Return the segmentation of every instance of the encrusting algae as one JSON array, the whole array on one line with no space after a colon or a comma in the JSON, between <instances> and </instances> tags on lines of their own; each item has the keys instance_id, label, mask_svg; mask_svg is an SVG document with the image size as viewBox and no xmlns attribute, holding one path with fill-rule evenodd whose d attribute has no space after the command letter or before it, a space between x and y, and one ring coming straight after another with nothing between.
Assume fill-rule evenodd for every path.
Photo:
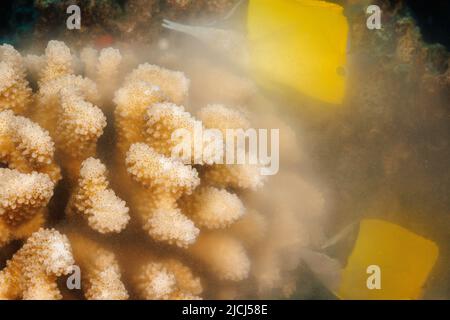
<instances>
[{"instance_id":1,"label":"encrusting algae","mask_svg":"<svg viewBox=\"0 0 450 320\"><path fill-rule=\"evenodd\" d=\"M226 106L227 101L209 104L194 116L189 101L190 81L184 73L145 63L130 68L132 58L111 47L99 51L86 47L77 55L61 41L50 41L43 55L22 55L9 45L0 46L0 156L3 167L0 171L0 250L15 240L24 241L23 247L14 254L0 273L0 299L41 299L82 298L81 293L74 293L55 280L79 268L81 274L81 291L85 299L180 299L266 297L276 294L293 294L292 285L300 259L296 249L310 244L309 236L281 235L288 230L303 230L303 216L322 212L322 196L312 187L304 188L309 195L304 199L309 207L297 216L276 190L284 180L262 177L258 165L244 164L221 164L214 152L207 152L204 144L201 159L194 152L186 159L171 153L178 142L172 135L177 128L192 133L198 128L204 130L251 129L250 114ZM260 198L273 198L272 204L263 208L257 207ZM254 87L248 90L246 84L243 103L256 94ZM286 180L290 188L308 183L294 179ZM211 69L205 80L217 72ZM240 86L240 81L224 87ZM288 152L297 152L294 145ZM66 190L66 197L57 190Z\"/></svg>"}]
</instances>

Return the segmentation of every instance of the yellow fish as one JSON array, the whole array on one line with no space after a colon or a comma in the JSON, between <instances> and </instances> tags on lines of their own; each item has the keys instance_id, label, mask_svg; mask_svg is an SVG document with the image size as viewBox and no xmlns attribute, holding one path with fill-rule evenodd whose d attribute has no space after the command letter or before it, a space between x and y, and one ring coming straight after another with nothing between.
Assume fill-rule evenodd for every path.
<instances>
[{"instance_id":1,"label":"yellow fish","mask_svg":"<svg viewBox=\"0 0 450 320\"><path fill-rule=\"evenodd\" d=\"M416 234L402 227L382 220L369 219L361 221L359 233L355 246L341 275L341 283L337 295L344 299L417 299L421 297L423 287L438 257L439 250L435 243ZM379 267L380 275L380 288L371 288L367 283L370 274L366 269L372 265Z\"/></svg>"},{"instance_id":2,"label":"yellow fish","mask_svg":"<svg viewBox=\"0 0 450 320\"><path fill-rule=\"evenodd\" d=\"M421 298L424 285L438 258L439 250L435 243L416 234L400 226L386 221L374 219L366 219L361 221L357 239L346 265L343 269L338 261L322 253L304 249L302 256L303 260L323 284L338 297L342 299L378 299L382 300L393 299L399 300ZM350 231L346 230L331 241L333 245Z\"/></svg>"},{"instance_id":3,"label":"yellow fish","mask_svg":"<svg viewBox=\"0 0 450 320\"><path fill-rule=\"evenodd\" d=\"M252 74L256 82L269 89L275 89L286 88L321 101L333 104L340 104L344 98L346 86L346 57L348 30L348 24L343 12L343 8L335 4L316 0L249 0L247 18L247 25L248 33L244 35L228 30L207 27L189 26L165 20L163 26L170 29L180 31L196 37L242 66Z\"/></svg>"},{"instance_id":4,"label":"yellow fish","mask_svg":"<svg viewBox=\"0 0 450 320\"><path fill-rule=\"evenodd\" d=\"M248 29L248 45L250 52L250 68L255 77L266 81L267 85L279 83L299 91L308 96L327 102L335 104L341 103L345 93L345 78L348 23L344 16L342 7L328 2L311 0L249 0L247 25Z\"/></svg>"}]
</instances>

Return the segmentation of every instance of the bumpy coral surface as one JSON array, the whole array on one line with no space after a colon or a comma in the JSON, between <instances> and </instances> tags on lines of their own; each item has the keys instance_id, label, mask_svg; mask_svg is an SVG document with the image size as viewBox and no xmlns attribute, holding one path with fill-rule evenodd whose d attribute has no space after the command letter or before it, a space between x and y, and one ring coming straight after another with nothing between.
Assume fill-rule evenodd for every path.
<instances>
[{"instance_id":1,"label":"bumpy coral surface","mask_svg":"<svg viewBox=\"0 0 450 320\"><path fill-rule=\"evenodd\" d=\"M134 59L111 47L99 51L88 47L76 53L60 41L50 41L43 55L23 56L11 46L0 46L0 158L3 166L0 170L0 251L18 241L25 243L9 260L0 273L0 297L8 299L48 299L71 298L102 299L180 299L266 297L276 294L291 294L300 261L299 248L310 244L311 239L303 225L308 223L308 216L321 215L323 201L321 194L295 173L287 174L290 179L262 177L259 164L223 164L214 152L207 152L207 143L194 144L191 155L184 158L172 152L179 142L173 133L180 129L195 136L197 130L208 133L225 133L227 129L249 129L262 118L248 109L229 107L226 94L202 108L191 107L190 81L186 74L141 61L133 64ZM232 96L232 101L244 106L252 97L260 102L254 86L231 75L222 78L224 88L235 88L239 94ZM304 211L296 211L276 189L285 184L290 189L302 188ZM77 269L81 274L81 289L66 285L77 275ZM218 75L215 68L206 68L204 80ZM297 154L294 141L287 152ZM268 205L262 200L270 197L273 201ZM55 282L62 275L67 281ZM281 138L291 140L282 132Z\"/></svg>"}]
</instances>

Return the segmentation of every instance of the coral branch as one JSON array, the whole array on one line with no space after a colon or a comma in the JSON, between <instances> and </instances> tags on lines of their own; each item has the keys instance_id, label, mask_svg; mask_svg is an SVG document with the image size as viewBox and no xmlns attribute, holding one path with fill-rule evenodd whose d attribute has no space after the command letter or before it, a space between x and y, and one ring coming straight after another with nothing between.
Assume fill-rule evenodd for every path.
<instances>
[{"instance_id":1,"label":"coral branch","mask_svg":"<svg viewBox=\"0 0 450 320\"><path fill-rule=\"evenodd\" d=\"M125 228L130 218L128 214L129 210L124 201L120 199L108 185L106 167L98 160L93 158L89 158L82 162L77 186L70 199L66 211L69 215L73 213L77 213L83 215L87 220L91 228L101 233L119 232Z\"/></svg>"},{"instance_id":2,"label":"coral branch","mask_svg":"<svg viewBox=\"0 0 450 320\"><path fill-rule=\"evenodd\" d=\"M99 87L102 97L103 102L102 105L106 104L111 98L112 93L117 86L119 69L122 58L119 50L112 48L106 48L101 51L98 60L97 70L96 81L99 85Z\"/></svg>"},{"instance_id":3,"label":"coral branch","mask_svg":"<svg viewBox=\"0 0 450 320\"><path fill-rule=\"evenodd\" d=\"M199 181L196 170L178 160L165 157L157 153L150 147L145 144L139 143L131 146L127 154L126 159L127 170L134 180L138 182L143 188L140 193L134 193L134 200L138 213L144 224L144 227L154 239L161 241L166 241L184 247L194 242L197 236L199 231L189 219L181 213L176 204L177 199L183 194L190 194L195 187L199 184Z\"/></svg>"},{"instance_id":4,"label":"coral branch","mask_svg":"<svg viewBox=\"0 0 450 320\"><path fill-rule=\"evenodd\" d=\"M99 137L103 134L103 130L106 125L106 118L99 108L86 101L75 93L68 90L64 90L61 94L61 104L59 111L55 139L58 149L62 155L66 158L76 162L76 167L84 159L91 156L95 156L97 141Z\"/></svg>"},{"instance_id":5,"label":"coral branch","mask_svg":"<svg viewBox=\"0 0 450 320\"><path fill-rule=\"evenodd\" d=\"M27 82L24 77L22 77L12 65L2 61L0 64L0 110L4 110L8 109L12 110L15 114L24 114L27 110L28 107L31 102L31 90Z\"/></svg>"},{"instance_id":6,"label":"coral branch","mask_svg":"<svg viewBox=\"0 0 450 320\"><path fill-rule=\"evenodd\" d=\"M45 67L41 71L39 79L39 86L51 80L56 79L62 76L66 75L73 74L73 58L71 54L70 50L64 43L64 42L52 40L53 41L49 41L47 47L45 51Z\"/></svg>"},{"instance_id":7,"label":"coral branch","mask_svg":"<svg viewBox=\"0 0 450 320\"><path fill-rule=\"evenodd\" d=\"M196 189L192 195L192 196L182 198L181 206L186 214L199 226L211 229L223 228L227 227L242 217L245 212L244 206L239 198L235 195L223 189L222 190L211 187L202 187Z\"/></svg>"},{"instance_id":8,"label":"coral branch","mask_svg":"<svg viewBox=\"0 0 450 320\"><path fill-rule=\"evenodd\" d=\"M73 250L76 263L80 266L83 281L82 282L85 297L90 300L123 300L128 299L129 295L121 279L121 273L119 265L114 253L104 248L98 244L78 234L70 232L69 237Z\"/></svg>"},{"instance_id":9,"label":"coral branch","mask_svg":"<svg viewBox=\"0 0 450 320\"><path fill-rule=\"evenodd\" d=\"M127 152L131 144L144 141L145 119L145 113L148 107L157 102L163 101L163 94L159 87L155 86L143 81L130 82L130 83L116 91L114 101L116 105L115 114L118 148L122 156Z\"/></svg>"},{"instance_id":10,"label":"coral branch","mask_svg":"<svg viewBox=\"0 0 450 320\"><path fill-rule=\"evenodd\" d=\"M2 162L6 163L9 167L14 168L22 172L28 173L35 171L48 174L54 182L60 180L60 172L59 168L54 162L53 156L54 154L54 144L47 131L46 131L28 119L20 116L14 116L11 111L0 112L0 158Z\"/></svg>"},{"instance_id":11,"label":"coral branch","mask_svg":"<svg viewBox=\"0 0 450 320\"><path fill-rule=\"evenodd\" d=\"M165 69L155 65L145 63L140 65L127 76L125 80L125 83L140 81L144 81L152 85L160 88L169 101L178 104L182 104L188 96L188 93L190 81L185 76L182 72L178 72Z\"/></svg>"},{"instance_id":12,"label":"coral branch","mask_svg":"<svg viewBox=\"0 0 450 320\"><path fill-rule=\"evenodd\" d=\"M201 122L194 119L188 112L184 111L184 108L171 103L156 103L147 109L145 116L146 122L146 143L158 152L168 157L172 156L172 150L180 141L171 136L176 129L184 129L193 135L196 125L202 128Z\"/></svg>"},{"instance_id":13,"label":"coral branch","mask_svg":"<svg viewBox=\"0 0 450 320\"><path fill-rule=\"evenodd\" d=\"M56 283L57 277L67 274L72 271L73 260L71 248L66 236L62 235L57 231L53 229L41 229L32 235L18 252L8 261L7 265L0 273L0 298L7 299L15 299L19 298L28 299L61 299L62 297Z\"/></svg>"},{"instance_id":14,"label":"coral branch","mask_svg":"<svg viewBox=\"0 0 450 320\"><path fill-rule=\"evenodd\" d=\"M190 269L174 259L170 260L146 263L142 266L135 280L139 295L141 297L148 300L162 299L167 300L187 300L200 299L199 295L201 294L203 290L199 278L195 277Z\"/></svg>"},{"instance_id":15,"label":"coral branch","mask_svg":"<svg viewBox=\"0 0 450 320\"><path fill-rule=\"evenodd\" d=\"M264 183L265 177L260 174L260 167L256 165L246 164L233 164L227 165L214 164L205 170L201 178L208 184L223 188L230 187L238 189L246 189L255 190L262 187Z\"/></svg>"},{"instance_id":16,"label":"coral branch","mask_svg":"<svg viewBox=\"0 0 450 320\"><path fill-rule=\"evenodd\" d=\"M53 193L54 184L49 177L45 174L35 172L28 174L24 174L14 170L4 168L0 168L0 218L10 225L16 226L36 215L36 213L45 208Z\"/></svg>"},{"instance_id":17,"label":"coral branch","mask_svg":"<svg viewBox=\"0 0 450 320\"><path fill-rule=\"evenodd\" d=\"M240 242L234 238L226 234L219 232L202 233L195 244L188 249L191 254L205 264L209 271L214 274L217 278L227 280L236 281L240 281L248 277L250 270L250 261L244 248Z\"/></svg>"},{"instance_id":18,"label":"coral branch","mask_svg":"<svg viewBox=\"0 0 450 320\"><path fill-rule=\"evenodd\" d=\"M159 154L153 149L145 144L141 143L136 143L131 146L126 157L126 163L128 171L133 178L142 185L148 188L152 188L156 192L163 193L167 192L173 195L176 199L184 193L189 194L199 183L197 171L189 165L185 165L178 160L165 157Z\"/></svg>"},{"instance_id":19,"label":"coral branch","mask_svg":"<svg viewBox=\"0 0 450 320\"><path fill-rule=\"evenodd\" d=\"M220 104L211 104L206 107L201 109L199 113L199 118L207 128L221 129L224 134L226 129L246 129L250 128L250 122L243 113L237 110L226 107Z\"/></svg>"}]
</instances>

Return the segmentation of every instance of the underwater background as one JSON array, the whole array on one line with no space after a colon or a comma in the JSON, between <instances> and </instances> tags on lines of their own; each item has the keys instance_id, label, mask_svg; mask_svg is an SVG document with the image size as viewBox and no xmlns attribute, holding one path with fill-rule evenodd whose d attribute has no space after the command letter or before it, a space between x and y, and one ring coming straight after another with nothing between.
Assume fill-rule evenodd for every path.
<instances>
[{"instance_id":1,"label":"underwater background","mask_svg":"<svg viewBox=\"0 0 450 320\"><path fill-rule=\"evenodd\" d=\"M436 243L439 248L439 259L428 280L424 299L450 299L450 293L450 111L450 1L396 1L392 0L362 1L332 1L343 6L349 22L352 48L349 54L348 80L350 89L341 108L335 112L319 115L313 111L317 104L302 97L293 97L290 92L266 92L267 96L281 106L280 113L301 138L303 151L309 156L307 164L299 165L298 170L312 171L311 176L319 181L327 196L329 219L326 223L326 234L333 235L352 222L365 218L382 218L398 224ZM154 45L161 36L169 37L161 25L162 18L198 24L214 21L228 12L237 1L230 0L194 1L120 0L116 1L98 0L71 1L61 0L19 0L2 2L3 9L0 13L0 42L14 45L16 49L32 52L43 50L49 39L63 40L73 48L81 48L88 44L101 48L119 43L142 48ZM319 282L307 267L303 267L294 298L313 299L332 299L337 298ZM374 31L373 36L367 36L370 31L360 26L365 19L364 6L376 2L383 10L383 32ZM77 35L65 28L66 15L64 8L73 3L79 4L82 11L82 30ZM345 262L357 235L353 234L326 252ZM180 36L169 36L183 44L183 49L197 46L196 42L186 41ZM246 26L239 20L244 13L236 12L232 24L244 30ZM227 26L232 21L225 21L222 26ZM180 63L179 68L187 67Z\"/></svg>"}]
</instances>

